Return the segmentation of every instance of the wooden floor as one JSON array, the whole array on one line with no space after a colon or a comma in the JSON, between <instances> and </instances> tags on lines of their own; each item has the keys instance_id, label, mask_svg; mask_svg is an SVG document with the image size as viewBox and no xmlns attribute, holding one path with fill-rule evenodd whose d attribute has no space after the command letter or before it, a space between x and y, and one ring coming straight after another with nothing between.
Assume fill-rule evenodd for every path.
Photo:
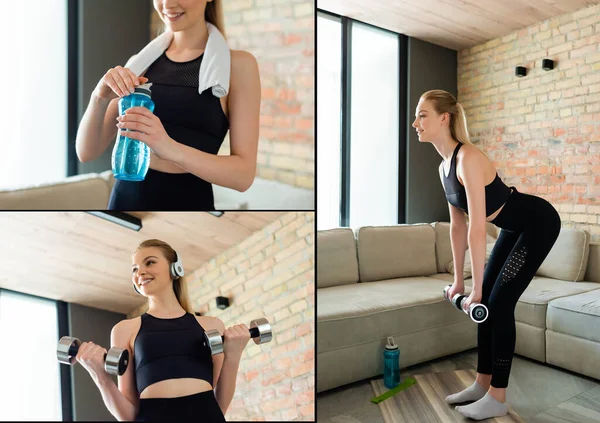
<instances>
[{"instance_id":1,"label":"wooden floor","mask_svg":"<svg viewBox=\"0 0 600 423\"><path fill-rule=\"evenodd\" d=\"M466 418L456 410L454 405L446 404L445 397L453 393L459 392L472 385L476 375L476 370L458 370L454 371L422 374L413 376L417 383L378 404L386 423L410 423L414 422L433 423L446 423L463 422ZM486 419L487 423L525 423L510 406L507 415L501 417ZM378 396L388 391L381 379L374 379L370 382L376 396Z\"/></svg>"},{"instance_id":2,"label":"wooden floor","mask_svg":"<svg viewBox=\"0 0 600 423\"><path fill-rule=\"evenodd\" d=\"M525 423L600 423L600 381L550 365L544 364L519 356L515 356L507 390L507 404ZM377 405L370 402L375 395L370 383L373 378L317 394L316 406L317 420L321 423L386 423L379 407L391 398ZM473 350L442 358L401 370L401 379L423 375L461 370L476 371L477 351ZM471 422L475 420L464 418L458 421ZM492 422L491 418L481 422ZM406 390L414 389L416 384Z\"/></svg>"}]
</instances>

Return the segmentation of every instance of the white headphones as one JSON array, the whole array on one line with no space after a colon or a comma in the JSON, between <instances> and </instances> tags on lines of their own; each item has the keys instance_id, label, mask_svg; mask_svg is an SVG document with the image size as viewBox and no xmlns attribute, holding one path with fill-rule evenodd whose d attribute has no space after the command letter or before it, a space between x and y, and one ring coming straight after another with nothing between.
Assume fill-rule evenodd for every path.
<instances>
[{"instance_id":1,"label":"white headphones","mask_svg":"<svg viewBox=\"0 0 600 423\"><path fill-rule=\"evenodd\" d=\"M170 274L173 279L176 280L184 276L185 274L182 262L180 258L179 259L179 254L175 251L176 258L175 262L171 263L170 268ZM133 283L133 287L136 293L143 295L137 288L135 284L136 283Z\"/></svg>"},{"instance_id":2,"label":"white headphones","mask_svg":"<svg viewBox=\"0 0 600 423\"><path fill-rule=\"evenodd\" d=\"M170 270L171 275L174 279L178 279L184 276L185 275L183 265L176 251L175 250L176 260L174 263L171 263Z\"/></svg>"}]
</instances>

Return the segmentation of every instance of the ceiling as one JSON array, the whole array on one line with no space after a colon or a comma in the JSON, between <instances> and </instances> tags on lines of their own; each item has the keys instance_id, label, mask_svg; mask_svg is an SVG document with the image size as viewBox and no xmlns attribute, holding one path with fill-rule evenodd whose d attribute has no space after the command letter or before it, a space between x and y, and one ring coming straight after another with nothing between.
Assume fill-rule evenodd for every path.
<instances>
[{"instance_id":1,"label":"ceiling","mask_svg":"<svg viewBox=\"0 0 600 423\"><path fill-rule=\"evenodd\" d=\"M475 46L545 20L571 12L577 11L593 5L600 4L600 0L374 0L368 1L360 0L317 0L317 8L354 19L451 49L458 50Z\"/></svg>"},{"instance_id":2,"label":"ceiling","mask_svg":"<svg viewBox=\"0 0 600 423\"><path fill-rule=\"evenodd\" d=\"M0 246L0 287L38 296L126 314L143 304L145 299L133 292L131 281L131 255L141 241L152 238L157 238L166 241L183 257L184 269L189 274L207 261L240 242L280 217L284 212L227 212L219 218L205 212L175 213L140 212L130 214L140 218L143 226L139 232L121 226L84 212L2 212L0 216L0 233L4 236Z\"/></svg>"}]
</instances>

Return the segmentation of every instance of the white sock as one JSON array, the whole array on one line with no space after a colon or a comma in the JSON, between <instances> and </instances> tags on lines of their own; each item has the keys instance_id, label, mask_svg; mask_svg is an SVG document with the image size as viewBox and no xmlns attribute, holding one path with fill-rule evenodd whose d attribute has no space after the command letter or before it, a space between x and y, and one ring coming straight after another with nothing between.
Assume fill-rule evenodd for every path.
<instances>
[{"instance_id":1,"label":"white sock","mask_svg":"<svg viewBox=\"0 0 600 423\"><path fill-rule=\"evenodd\" d=\"M475 381L473 384L462 391L448 396L446 398L446 402L450 404L456 403L460 403L470 401L476 401L484 397L487 392L488 391Z\"/></svg>"},{"instance_id":2,"label":"white sock","mask_svg":"<svg viewBox=\"0 0 600 423\"><path fill-rule=\"evenodd\" d=\"M508 411L508 406L504 403L500 402L488 393L487 392L483 398L471 404L464 406L458 406L454 408L465 417L469 417L476 420L481 420L493 417L500 417L506 415Z\"/></svg>"}]
</instances>

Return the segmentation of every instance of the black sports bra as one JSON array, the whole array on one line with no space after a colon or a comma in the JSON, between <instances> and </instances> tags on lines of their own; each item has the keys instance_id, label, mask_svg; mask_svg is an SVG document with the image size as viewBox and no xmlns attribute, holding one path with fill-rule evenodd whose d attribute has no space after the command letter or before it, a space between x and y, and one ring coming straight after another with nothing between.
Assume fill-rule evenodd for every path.
<instances>
[{"instance_id":1,"label":"black sports bra","mask_svg":"<svg viewBox=\"0 0 600 423\"><path fill-rule=\"evenodd\" d=\"M453 153L450 164L450 170L447 178L444 172L443 162L440 164L443 177L443 184L447 200L452 205L463 210L468 214L468 209L466 191L464 187L457 178L456 171L456 157L459 149L464 145L459 142ZM511 192L510 188L504 184L496 172L496 177L490 184L485 187L486 211L486 217L491 215L503 205L507 200Z\"/></svg>"}]
</instances>

